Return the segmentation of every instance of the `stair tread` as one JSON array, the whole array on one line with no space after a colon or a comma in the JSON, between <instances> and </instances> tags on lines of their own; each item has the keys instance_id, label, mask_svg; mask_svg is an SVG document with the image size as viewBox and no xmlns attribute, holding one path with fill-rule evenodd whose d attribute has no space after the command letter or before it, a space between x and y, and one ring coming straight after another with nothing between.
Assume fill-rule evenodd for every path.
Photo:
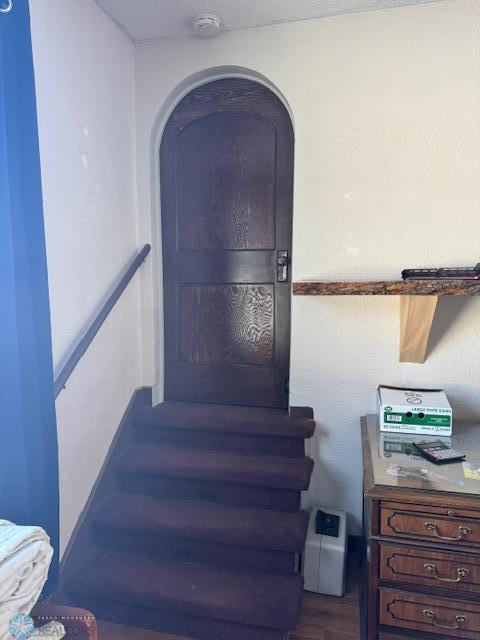
<instances>
[{"instance_id":1,"label":"stair tread","mask_svg":"<svg viewBox=\"0 0 480 640\"><path fill-rule=\"evenodd\" d=\"M293 513L244 507L235 507L226 505L190 500L171 500L142 495L117 493L107 500L95 515L95 525L106 528L118 529L131 534L140 533L168 537L183 538L265 549L298 553L303 549L308 525L308 513L304 511Z\"/></svg>"},{"instance_id":2,"label":"stair tread","mask_svg":"<svg viewBox=\"0 0 480 640\"><path fill-rule=\"evenodd\" d=\"M303 580L299 575L283 576L248 573L230 573L210 566L188 563L167 563L135 554L96 550L83 559L80 567L72 575L71 581L67 581L67 591L71 593L174 612L238 623L285 630L293 628L297 621L300 609Z\"/></svg>"},{"instance_id":3,"label":"stair tread","mask_svg":"<svg viewBox=\"0 0 480 640\"><path fill-rule=\"evenodd\" d=\"M310 438L313 434L315 429L315 421L306 415L312 415L305 410L299 410L293 411L289 414L286 410L269 408L180 402L166 401L154 407L143 408L135 413L133 418L135 423L154 428L187 429L218 431L256 435L266 435L284 437Z\"/></svg>"},{"instance_id":4,"label":"stair tread","mask_svg":"<svg viewBox=\"0 0 480 640\"><path fill-rule=\"evenodd\" d=\"M132 446L117 458L115 466L118 470L130 473L183 478L286 489L307 490L313 466L313 460L307 457L289 458L278 456L256 455L243 455L220 450L207 450L165 446L137 445Z\"/></svg>"}]
</instances>

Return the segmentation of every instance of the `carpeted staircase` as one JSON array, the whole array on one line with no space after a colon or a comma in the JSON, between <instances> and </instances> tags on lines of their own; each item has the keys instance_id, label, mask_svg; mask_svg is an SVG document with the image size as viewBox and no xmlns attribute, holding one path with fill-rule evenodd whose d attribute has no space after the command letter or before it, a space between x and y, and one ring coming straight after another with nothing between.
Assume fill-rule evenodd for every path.
<instances>
[{"instance_id":1,"label":"carpeted staircase","mask_svg":"<svg viewBox=\"0 0 480 640\"><path fill-rule=\"evenodd\" d=\"M274 409L166 402L154 408L136 409L121 445L115 449L110 462L111 474L89 521L89 542L84 553L77 553L64 581L64 599L93 611L99 618L205 640L284 640L299 618L303 581L296 571L295 555L303 550L309 515L300 509L300 493L308 487L314 461L304 456L304 439L312 436L314 429L313 413L308 409L291 409L290 413Z\"/></svg>"}]
</instances>

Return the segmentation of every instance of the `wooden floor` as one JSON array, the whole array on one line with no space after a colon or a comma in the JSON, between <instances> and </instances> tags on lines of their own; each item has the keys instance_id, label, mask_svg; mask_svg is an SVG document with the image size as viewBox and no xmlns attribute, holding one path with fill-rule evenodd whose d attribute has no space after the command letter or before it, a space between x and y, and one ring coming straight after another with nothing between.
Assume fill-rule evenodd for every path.
<instances>
[{"instance_id":1,"label":"wooden floor","mask_svg":"<svg viewBox=\"0 0 480 640\"><path fill-rule=\"evenodd\" d=\"M357 560L354 556L349 564L347 584L347 594L341 598L319 595L305 592L301 619L297 628L290 636L290 640L360 640L359 605L359 572ZM173 636L99 621L99 640L183 640L178 636Z\"/></svg>"}]
</instances>

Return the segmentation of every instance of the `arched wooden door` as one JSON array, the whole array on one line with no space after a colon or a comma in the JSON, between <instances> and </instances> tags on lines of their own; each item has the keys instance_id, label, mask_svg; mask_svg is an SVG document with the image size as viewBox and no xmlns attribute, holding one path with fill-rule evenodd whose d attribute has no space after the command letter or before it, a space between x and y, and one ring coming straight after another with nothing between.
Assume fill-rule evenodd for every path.
<instances>
[{"instance_id":1,"label":"arched wooden door","mask_svg":"<svg viewBox=\"0 0 480 640\"><path fill-rule=\"evenodd\" d=\"M245 79L231 78L212 82L193 90L177 105L166 126L160 149L165 321L165 399L174 400L283 407L288 405L288 378L290 351L290 267L285 265L291 255L293 168L293 130L289 115L279 98L263 85Z\"/></svg>"}]
</instances>

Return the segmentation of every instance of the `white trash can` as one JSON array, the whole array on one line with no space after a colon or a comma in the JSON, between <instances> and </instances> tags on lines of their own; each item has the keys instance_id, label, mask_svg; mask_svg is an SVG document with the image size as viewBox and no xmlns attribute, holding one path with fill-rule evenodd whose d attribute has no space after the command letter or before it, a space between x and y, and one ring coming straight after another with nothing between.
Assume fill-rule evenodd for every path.
<instances>
[{"instance_id":1,"label":"white trash can","mask_svg":"<svg viewBox=\"0 0 480 640\"><path fill-rule=\"evenodd\" d=\"M302 573L304 577L304 590L328 595L341 596L345 595L345 576L347 547L346 512L320 507L313 507L311 512L305 548L302 558ZM326 533L317 533L317 515L319 511L328 517L320 518L320 529L337 535L326 535ZM336 517L339 531L335 531Z\"/></svg>"}]
</instances>

